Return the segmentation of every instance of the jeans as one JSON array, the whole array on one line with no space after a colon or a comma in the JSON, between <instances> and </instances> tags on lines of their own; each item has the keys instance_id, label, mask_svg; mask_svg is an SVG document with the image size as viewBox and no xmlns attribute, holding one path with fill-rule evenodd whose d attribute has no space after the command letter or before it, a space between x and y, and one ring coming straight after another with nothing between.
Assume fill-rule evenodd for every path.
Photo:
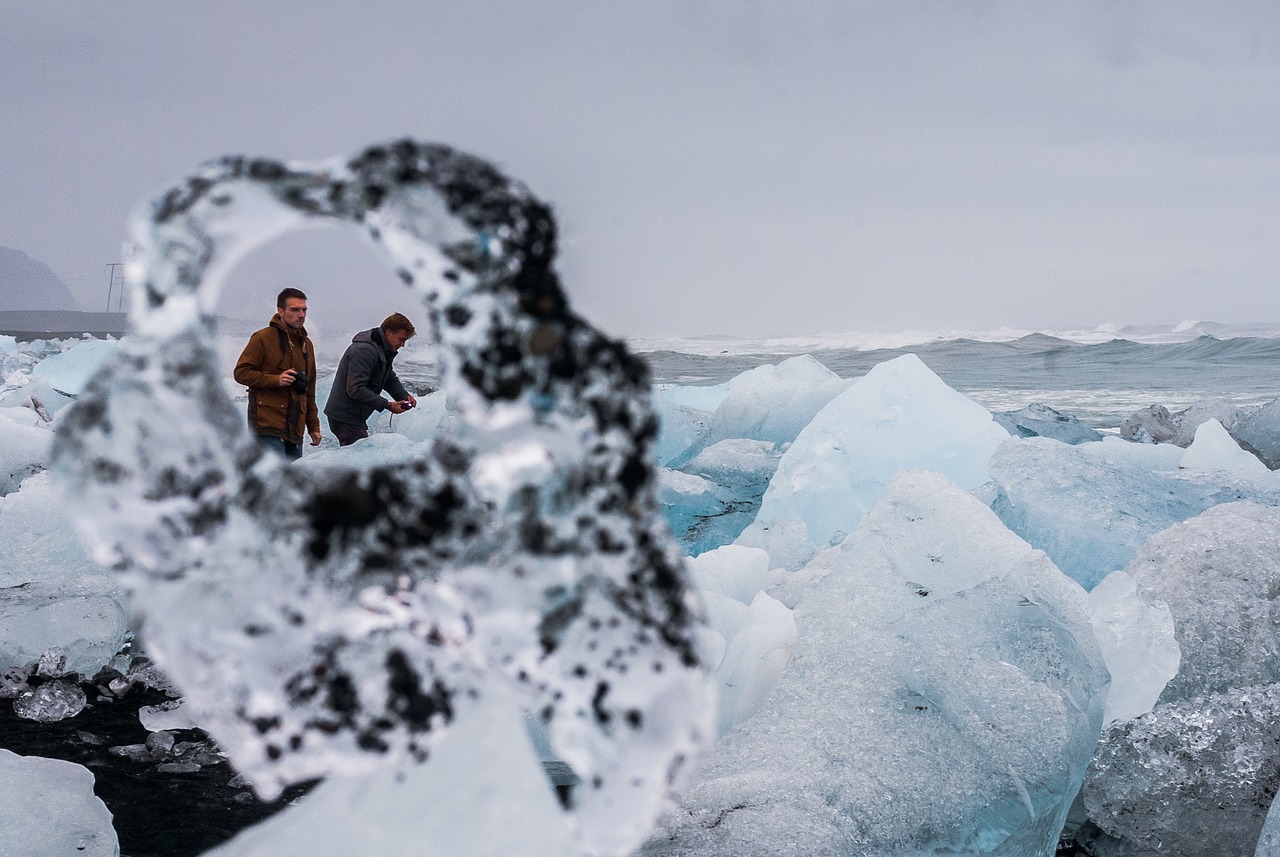
<instances>
[{"instance_id":1,"label":"jeans","mask_svg":"<svg viewBox=\"0 0 1280 857\"><path fill-rule=\"evenodd\" d=\"M295 460L301 458L303 453L301 444L293 444L276 437L258 435L258 441L262 446L284 457L289 460Z\"/></svg>"}]
</instances>

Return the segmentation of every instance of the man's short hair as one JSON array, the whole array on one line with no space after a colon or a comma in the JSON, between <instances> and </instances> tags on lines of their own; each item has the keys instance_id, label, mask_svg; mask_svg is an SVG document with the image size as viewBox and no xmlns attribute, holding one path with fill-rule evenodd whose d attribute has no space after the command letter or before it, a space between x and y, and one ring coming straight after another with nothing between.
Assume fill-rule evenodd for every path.
<instances>
[{"instance_id":1,"label":"man's short hair","mask_svg":"<svg viewBox=\"0 0 1280 857\"><path fill-rule=\"evenodd\" d=\"M403 314L397 312L391 314L382 321L381 326L382 330L388 332L402 331L407 333L411 336L416 335L416 329L412 322Z\"/></svg>"},{"instance_id":2,"label":"man's short hair","mask_svg":"<svg viewBox=\"0 0 1280 857\"><path fill-rule=\"evenodd\" d=\"M283 309L288 299L292 298L296 299L307 300L306 294L299 289L291 287L286 287L278 295L276 305L278 309Z\"/></svg>"}]
</instances>

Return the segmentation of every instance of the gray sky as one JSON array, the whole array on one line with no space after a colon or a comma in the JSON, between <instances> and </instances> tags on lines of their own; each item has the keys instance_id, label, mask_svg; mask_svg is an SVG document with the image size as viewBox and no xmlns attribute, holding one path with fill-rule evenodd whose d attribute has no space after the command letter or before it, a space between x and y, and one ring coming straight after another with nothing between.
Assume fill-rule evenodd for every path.
<instances>
[{"instance_id":1,"label":"gray sky","mask_svg":"<svg viewBox=\"0 0 1280 857\"><path fill-rule=\"evenodd\" d=\"M1274 0L942 2L583 0L363 0L358 4L266 0L0 0L0 242L50 264L91 310L106 300L106 264L116 260L130 209L205 160L231 152L313 160L404 135L451 144L495 161L556 207L562 230L561 273L578 310L615 335L708 334L759 335L914 329L1060 328L1100 324L1280 321L1280 4ZM310 294L313 324L363 327L413 300L351 234L329 229L286 238L243 263L224 294L219 311L265 319L280 285L301 285Z\"/></svg>"}]
</instances>

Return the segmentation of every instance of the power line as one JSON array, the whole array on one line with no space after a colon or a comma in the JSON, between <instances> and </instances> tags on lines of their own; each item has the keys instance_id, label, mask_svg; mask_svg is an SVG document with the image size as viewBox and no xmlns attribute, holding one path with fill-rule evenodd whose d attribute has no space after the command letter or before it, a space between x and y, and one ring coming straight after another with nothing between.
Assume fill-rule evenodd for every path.
<instances>
[{"instance_id":1,"label":"power line","mask_svg":"<svg viewBox=\"0 0 1280 857\"><path fill-rule=\"evenodd\" d=\"M122 269L123 263L117 262L115 263L109 263L106 267L108 270L108 291L106 309L108 313L111 311L111 302L112 294L116 286L120 286L117 295L117 312L121 312L125 288L125 283Z\"/></svg>"}]
</instances>

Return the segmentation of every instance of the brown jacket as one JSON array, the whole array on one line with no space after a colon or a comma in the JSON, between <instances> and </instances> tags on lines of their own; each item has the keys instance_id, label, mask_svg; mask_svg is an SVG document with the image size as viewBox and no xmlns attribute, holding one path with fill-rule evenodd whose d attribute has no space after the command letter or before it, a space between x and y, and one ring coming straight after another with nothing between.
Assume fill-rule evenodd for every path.
<instances>
[{"instance_id":1,"label":"brown jacket","mask_svg":"<svg viewBox=\"0 0 1280 857\"><path fill-rule=\"evenodd\" d=\"M287 442L300 445L308 433L319 433L320 427L315 397L316 367L313 346L305 331L300 334L289 332L277 313L268 327L257 331L252 335L239 358L233 373L235 380L249 388L248 419L250 428L255 434L280 438ZM291 386L280 387L279 377L290 368L308 374L306 394L294 392Z\"/></svg>"}]
</instances>

